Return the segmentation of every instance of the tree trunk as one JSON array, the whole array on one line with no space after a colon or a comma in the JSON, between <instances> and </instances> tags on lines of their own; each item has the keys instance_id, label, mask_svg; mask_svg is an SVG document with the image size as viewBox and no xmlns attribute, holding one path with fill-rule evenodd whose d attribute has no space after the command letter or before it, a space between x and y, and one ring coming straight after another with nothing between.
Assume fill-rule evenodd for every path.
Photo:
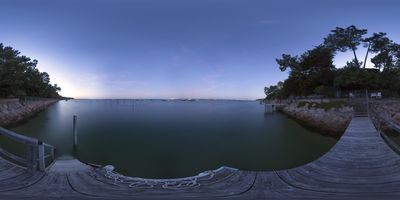
<instances>
[{"instance_id":1,"label":"tree trunk","mask_svg":"<svg viewBox=\"0 0 400 200\"><path fill-rule=\"evenodd\" d=\"M366 66L367 59L371 45L371 42L369 42L369 43L366 54L364 61L364 63L363 68L367 67Z\"/></svg>"},{"instance_id":2,"label":"tree trunk","mask_svg":"<svg viewBox=\"0 0 400 200\"><path fill-rule=\"evenodd\" d=\"M352 48L353 53L354 55L354 59L358 67L360 67L359 62L357 58L357 56L354 48Z\"/></svg>"}]
</instances>

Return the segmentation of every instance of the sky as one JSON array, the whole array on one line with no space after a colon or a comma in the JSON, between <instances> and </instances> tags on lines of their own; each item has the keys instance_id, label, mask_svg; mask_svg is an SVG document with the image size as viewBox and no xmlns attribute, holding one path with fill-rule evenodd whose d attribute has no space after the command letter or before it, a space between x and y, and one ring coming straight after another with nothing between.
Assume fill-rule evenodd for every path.
<instances>
[{"instance_id":1,"label":"sky","mask_svg":"<svg viewBox=\"0 0 400 200\"><path fill-rule=\"evenodd\" d=\"M263 88L283 80L288 76L288 72L281 72L275 60L284 53L297 55L323 42L323 38L335 27L346 27L352 25L370 30L368 34L375 32L386 32L389 38L400 43L400 1L394 0L223 0L47 0L0 0L0 43L18 50L24 55L39 61L38 70L50 73L51 83L56 83L62 88L61 95L78 98L202 98L225 99L255 99L264 97ZM351 60L351 54L341 53L334 58L337 67L342 67L347 60ZM359 51L360 56L365 52Z\"/></svg>"}]
</instances>

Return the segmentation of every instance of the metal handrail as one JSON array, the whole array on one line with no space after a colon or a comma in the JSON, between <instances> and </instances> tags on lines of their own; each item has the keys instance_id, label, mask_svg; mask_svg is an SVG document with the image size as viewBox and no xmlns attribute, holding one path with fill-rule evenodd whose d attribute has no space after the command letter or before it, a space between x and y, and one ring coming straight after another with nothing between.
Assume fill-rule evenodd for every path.
<instances>
[{"instance_id":1,"label":"metal handrail","mask_svg":"<svg viewBox=\"0 0 400 200\"><path fill-rule=\"evenodd\" d=\"M46 167L46 158L52 157L51 163L54 161L55 157L56 148L53 146L43 142L37 139L22 135L16 133L6 129L0 127L0 136L4 136L10 139L25 145L27 148L25 158L19 156L9 152L2 148L0 148L0 154L6 157L23 165L29 170L33 172L38 170L41 171L45 171ZM45 148L50 148L50 153L48 154L45 153Z\"/></svg>"}]
</instances>

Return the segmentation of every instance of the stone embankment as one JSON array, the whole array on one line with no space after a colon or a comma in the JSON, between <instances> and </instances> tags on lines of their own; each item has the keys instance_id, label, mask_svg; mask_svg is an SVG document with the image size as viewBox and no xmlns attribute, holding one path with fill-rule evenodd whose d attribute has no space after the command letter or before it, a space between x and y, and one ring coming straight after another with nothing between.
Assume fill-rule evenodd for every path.
<instances>
[{"instance_id":1,"label":"stone embankment","mask_svg":"<svg viewBox=\"0 0 400 200\"><path fill-rule=\"evenodd\" d=\"M399 137L398 136L400 132L400 100L378 100L380 101L375 101L372 103L371 110L375 112L372 113L374 114L372 118L371 118L375 126L381 133L385 133L381 136L397 137ZM393 146L397 147L396 145Z\"/></svg>"},{"instance_id":2,"label":"stone embankment","mask_svg":"<svg viewBox=\"0 0 400 200\"><path fill-rule=\"evenodd\" d=\"M353 108L341 102L327 103L320 103L312 102L301 101L297 102L291 103L283 107L279 110L281 111L290 117L295 119L303 125L316 131L338 138L343 134L351 120L353 115Z\"/></svg>"},{"instance_id":3,"label":"stone embankment","mask_svg":"<svg viewBox=\"0 0 400 200\"><path fill-rule=\"evenodd\" d=\"M58 101L57 99L43 99L32 101L21 102L17 99L0 99L0 126L8 127L13 126L27 119L44 110L49 106L54 103Z\"/></svg>"},{"instance_id":4,"label":"stone embankment","mask_svg":"<svg viewBox=\"0 0 400 200\"><path fill-rule=\"evenodd\" d=\"M400 100L389 100L385 101L377 101L373 103L373 108L376 112L384 114L385 116L386 117L394 122L399 125L400 125Z\"/></svg>"}]
</instances>

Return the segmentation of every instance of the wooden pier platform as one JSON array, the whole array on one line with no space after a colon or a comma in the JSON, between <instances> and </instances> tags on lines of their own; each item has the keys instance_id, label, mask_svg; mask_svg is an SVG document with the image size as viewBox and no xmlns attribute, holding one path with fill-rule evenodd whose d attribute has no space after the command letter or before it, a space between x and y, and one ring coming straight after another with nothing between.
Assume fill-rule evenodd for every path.
<instances>
[{"instance_id":1,"label":"wooden pier platform","mask_svg":"<svg viewBox=\"0 0 400 200\"><path fill-rule=\"evenodd\" d=\"M400 156L393 151L384 141L377 132L369 117L354 117L346 131L335 146L322 157L306 165L287 170L258 172L250 171L244 171L226 167L202 173L196 176L178 179L144 179L124 176L114 172L112 166L98 167L85 164L75 159L69 160L58 160L45 172L30 172L7 161L0 159L0 199L144 199L400 199Z\"/></svg>"}]
</instances>

